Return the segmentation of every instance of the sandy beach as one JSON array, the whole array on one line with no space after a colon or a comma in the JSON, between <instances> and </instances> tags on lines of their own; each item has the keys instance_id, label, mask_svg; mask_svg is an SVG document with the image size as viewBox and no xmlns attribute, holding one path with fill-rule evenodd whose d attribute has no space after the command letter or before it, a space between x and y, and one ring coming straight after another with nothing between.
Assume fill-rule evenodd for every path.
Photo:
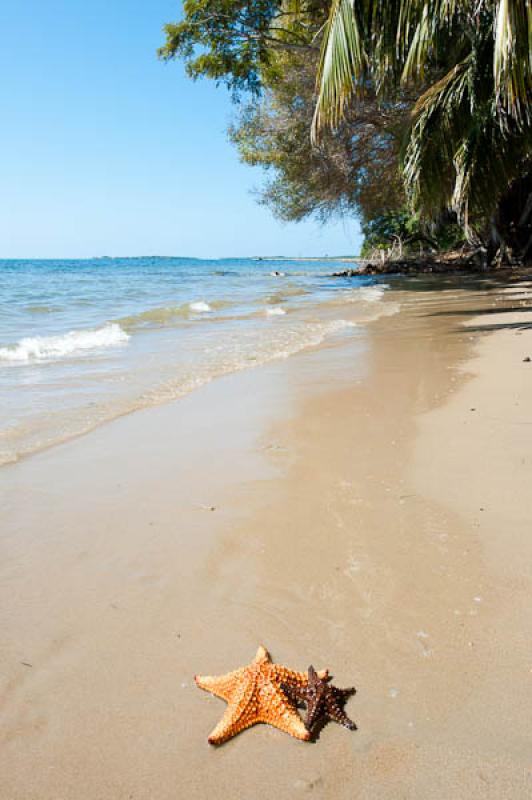
<instances>
[{"instance_id":1,"label":"sandy beach","mask_svg":"<svg viewBox=\"0 0 532 800\"><path fill-rule=\"evenodd\" d=\"M385 300L396 313L381 317L354 335L248 371L221 378L172 403L131 414L72 441L2 468L0 477L2 548L0 565L1 795L4 800L155 800L310 796L342 800L523 799L532 796L532 604L532 362L532 287L527 280L416 280L393 284ZM346 710L359 726L355 733L329 723L315 743L303 743L262 724L215 749L206 740L225 704L194 687L195 673L219 674L248 663L261 642L281 664L294 668L329 667L337 685L358 687Z\"/></svg>"}]
</instances>

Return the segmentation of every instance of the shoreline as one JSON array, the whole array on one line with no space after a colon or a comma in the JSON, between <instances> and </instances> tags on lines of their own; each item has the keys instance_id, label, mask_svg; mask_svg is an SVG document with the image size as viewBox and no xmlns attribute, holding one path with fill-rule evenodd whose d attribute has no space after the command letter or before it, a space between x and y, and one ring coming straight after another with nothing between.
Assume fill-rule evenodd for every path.
<instances>
[{"instance_id":1,"label":"shoreline","mask_svg":"<svg viewBox=\"0 0 532 800\"><path fill-rule=\"evenodd\" d=\"M358 276L367 276L371 277L390 276L415 277L421 275L449 276L464 277L491 278L498 281L507 280L529 280L531 273L530 263L521 263L487 266L481 263L477 252L452 251L432 253L424 253L419 255L407 254L403 257L384 257L380 263L376 263L370 259L359 257L353 260L360 264L360 269L348 269L333 273L331 277L342 278L348 278Z\"/></svg>"},{"instance_id":2,"label":"shoreline","mask_svg":"<svg viewBox=\"0 0 532 800\"><path fill-rule=\"evenodd\" d=\"M86 436L13 465L4 473L2 597L4 728L2 767L8 800L100 798L249 797L264 783L282 799L312 792L319 798L475 797L529 797L532 780L529 759L530 666L527 649L532 620L526 601L532 587L528 542L531 428L524 425L532 394L528 301L531 287L485 292L454 287L416 292L391 288L389 303L399 297L401 312L374 322L350 342L316 350L221 379L176 402L120 419ZM270 649L274 659L300 670L311 664L330 667L339 686L354 684L359 692L347 707L359 730L352 734L331 723L311 747L263 725L213 751L205 740L225 706L192 686L194 672L220 673L248 662L260 642Z\"/></svg>"},{"instance_id":3,"label":"shoreline","mask_svg":"<svg viewBox=\"0 0 532 800\"><path fill-rule=\"evenodd\" d=\"M255 366L319 345L323 339L338 337L340 329L352 323L332 317L329 287L321 269L309 265L300 275L296 264L286 268L286 280L280 282L264 264L261 268L248 262L235 271L213 270L212 285L201 268L196 275L188 263L175 271L167 265L159 271L150 264L126 265L118 259L104 282L108 294L104 296L95 264L87 268L92 278L89 298L83 298L85 275L70 264L68 288L62 297L61 270L49 268L50 285L40 303L23 305L16 300L3 321L0 352L0 389L5 397L4 420L0 432L0 464L15 463L22 458L84 434L113 419L144 408L172 401L226 374ZM350 287L352 301L342 306L354 322L377 309L374 293L365 303L365 287ZM147 280L150 290L138 294L127 289L128 279L136 285ZM10 273L8 292L16 296L16 273ZM35 274L30 272L28 279L36 292ZM120 299L113 305L110 299L114 290Z\"/></svg>"}]
</instances>

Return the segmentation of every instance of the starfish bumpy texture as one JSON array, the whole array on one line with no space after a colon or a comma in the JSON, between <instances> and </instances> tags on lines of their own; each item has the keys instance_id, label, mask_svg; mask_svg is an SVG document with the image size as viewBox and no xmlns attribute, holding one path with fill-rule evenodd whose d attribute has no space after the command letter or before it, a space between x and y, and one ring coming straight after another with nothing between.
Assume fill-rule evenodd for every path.
<instances>
[{"instance_id":1,"label":"starfish bumpy texture","mask_svg":"<svg viewBox=\"0 0 532 800\"><path fill-rule=\"evenodd\" d=\"M297 686L293 688L287 685L285 690L295 699L301 700L307 704L307 712L306 727L310 734L318 721L331 719L351 730L356 730L356 724L348 718L343 708L347 699L356 692L355 688L340 689L328 683L325 675L325 679L310 666L308 672L308 680L306 685Z\"/></svg>"},{"instance_id":2,"label":"starfish bumpy texture","mask_svg":"<svg viewBox=\"0 0 532 800\"><path fill-rule=\"evenodd\" d=\"M225 700L228 704L223 716L208 738L209 744L220 745L243 730L257 723L268 723L301 740L309 740L310 734L283 688L284 686L294 696L305 689L308 683L307 673L293 671L272 662L269 654L264 647L260 646L253 661L246 666L221 676L196 676L195 680L199 687ZM319 673L323 678L327 677L328 672L324 671Z\"/></svg>"}]
</instances>

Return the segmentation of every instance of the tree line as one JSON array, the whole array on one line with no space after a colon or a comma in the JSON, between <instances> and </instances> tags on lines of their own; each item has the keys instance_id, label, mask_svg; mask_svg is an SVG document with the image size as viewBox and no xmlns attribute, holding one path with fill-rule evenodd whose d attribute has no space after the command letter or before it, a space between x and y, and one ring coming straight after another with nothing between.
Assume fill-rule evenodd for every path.
<instances>
[{"instance_id":1,"label":"tree line","mask_svg":"<svg viewBox=\"0 0 532 800\"><path fill-rule=\"evenodd\" d=\"M324 221L337 214L357 215L362 225L366 251L398 241L406 247L446 248L467 242L481 249L486 262L532 259L532 5L529 0L401 0L185 0L182 20L165 26L166 40L159 53L163 59L183 58L190 77L208 77L229 87L238 112L229 134L245 163L265 167L269 175L258 198L283 220L298 220L313 215Z\"/></svg>"}]
</instances>

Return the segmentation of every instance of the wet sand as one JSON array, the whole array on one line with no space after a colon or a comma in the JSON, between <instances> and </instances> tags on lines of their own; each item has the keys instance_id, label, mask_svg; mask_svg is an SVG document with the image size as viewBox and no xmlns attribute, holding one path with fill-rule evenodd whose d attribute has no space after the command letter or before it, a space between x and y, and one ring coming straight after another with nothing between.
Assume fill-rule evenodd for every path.
<instances>
[{"instance_id":1,"label":"wet sand","mask_svg":"<svg viewBox=\"0 0 532 800\"><path fill-rule=\"evenodd\" d=\"M437 288L429 279L391 289L387 302L399 302L402 309L338 343L216 382L171 405L136 414L1 471L0 662L2 703L1 794L8 800L166 800L172 798L388 798L529 798L532 792L531 728L532 642L532 362L532 293L529 285ZM265 725L255 727L215 750L205 740L223 712L224 703L193 686L194 673L221 673L248 662L261 642L279 662L294 668L329 666L338 685L358 687L346 710L359 726L354 734L330 723L315 744L305 744Z\"/></svg>"}]
</instances>

